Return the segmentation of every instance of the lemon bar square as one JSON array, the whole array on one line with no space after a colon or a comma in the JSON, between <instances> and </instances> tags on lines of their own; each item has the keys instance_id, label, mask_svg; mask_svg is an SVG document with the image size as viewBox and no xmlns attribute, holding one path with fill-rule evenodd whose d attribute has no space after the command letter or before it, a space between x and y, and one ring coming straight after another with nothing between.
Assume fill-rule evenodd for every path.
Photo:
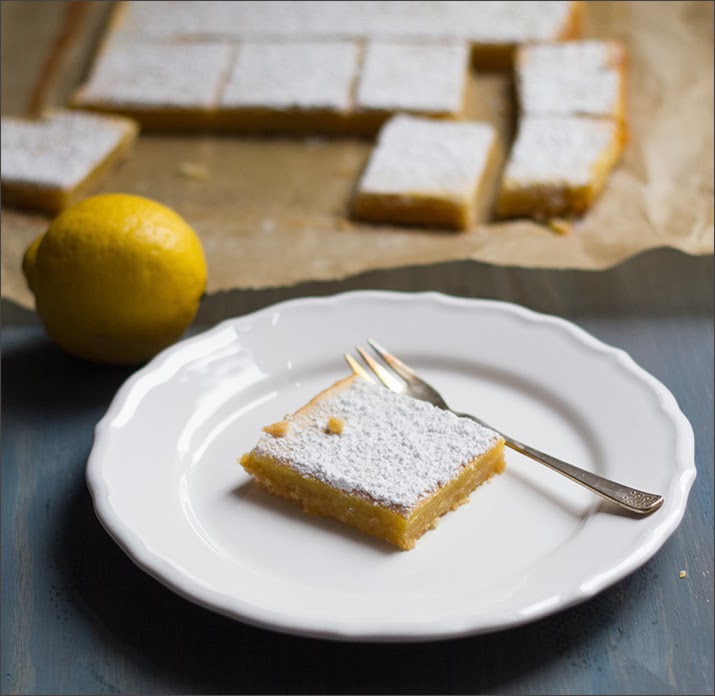
<instances>
[{"instance_id":1,"label":"lemon bar square","mask_svg":"<svg viewBox=\"0 0 715 696\"><path fill-rule=\"evenodd\" d=\"M221 113L219 119L220 127L233 130L262 132L283 131L329 133L344 130L352 104L352 91L358 69L359 49L356 42L348 41L311 42L307 41L245 41L239 47L237 57L224 89L220 102Z\"/></svg>"},{"instance_id":2,"label":"lemon bar square","mask_svg":"<svg viewBox=\"0 0 715 696\"><path fill-rule=\"evenodd\" d=\"M357 187L351 210L354 217L375 222L440 227L461 230L471 227L491 204L491 194L500 158L500 148L495 129L489 124L477 122L443 121L398 114L384 125Z\"/></svg>"},{"instance_id":3,"label":"lemon bar square","mask_svg":"<svg viewBox=\"0 0 715 696\"><path fill-rule=\"evenodd\" d=\"M210 127L221 87L232 62L236 48L227 43L197 42L159 43L146 39L128 41L115 39L107 42L98 56L87 81L72 98L72 106L104 112L120 113L135 118L144 128L154 130L195 130Z\"/></svg>"},{"instance_id":4,"label":"lemon bar square","mask_svg":"<svg viewBox=\"0 0 715 696\"><path fill-rule=\"evenodd\" d=\"M517 136L506 165L497 202L497 214L503 217L527 216L539 219L580 214L589 208L602 189L608 174L618 161L622 148L618 125L610 120L581 117L541 117L527 116L521 119Z\"/></svg>"},{"instance_id":5,"label":"lemon bar square","mask_svg":"<svg viewBox=\"0 0 715 696\"><path fill-rule=\"evenodd\" d=\"M518 49L516 61L516 77L520 111L522 115L537 116L581 116L611 118L625 130L626 74L626 55L624 47L616 41L585 40L523 46Z\"/></svg>"},{"instance_id":6,"label":"lemon bar square","mask_svg":"<svg viewBox=\"0 0 715 696\"><path fill-rule=\"evenodd\" d=\"M334 384L284 420L266 427L256 446L239 461L260 485L274 494L300 502L306 513L330 517L407 550L447 512L464 503L475 488L505 468L502 436L472 421L405 395L399 395L352 375Z\"/></svg>"},{"instance_id":7,"label":"lemon bar square","mask_svg":"<svg viewBox=\"0 0 715 696\"><path fill-rule=\"evenodd\" d=\"M439 118L460 118L464 112L466 88L469 70L469 51L467 43L413 43L382 41L368 41L365 47L362 67L356 94L356 107L360 112L363 132L375 133L388 118L399 112L403 112Z\"/></svg>"},{"instance_id":8,"label":"lemon bar square","mask_svg":"<svg viewBox=\"0 0 715 696\"><path fill-rule=\"evenodd\" d=\"M124 155L133 143L138 133L138 125L131 119L64 110L47 111L39 120L2 116L2 161L0 167L1 196L3 205L40 211L53 215L87 194Z\"/></svg>"}]
</instances>

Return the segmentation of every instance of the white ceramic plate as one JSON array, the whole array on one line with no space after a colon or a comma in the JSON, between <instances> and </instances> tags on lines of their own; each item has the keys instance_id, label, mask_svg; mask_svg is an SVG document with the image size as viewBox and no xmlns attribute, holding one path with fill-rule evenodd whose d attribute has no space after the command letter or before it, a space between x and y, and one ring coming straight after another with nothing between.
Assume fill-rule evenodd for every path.
<instances>
[{"instance_id":1,"label":"white ceramic plate","mask_svg":"<svg viewBox=\"0 0 715 696\"><path fill-rule=\"evenodd\" d=\"M127 381L98 426L86 474L99 520L139 566L186 598L236 619L280 631L336 639L369 640L422 640L478 633L530 621L584 600L636 569L655 553L680 522L695 473L692 429L668 390L620 350L609 347L567 321L501 302L460 299L434 293L408 294L368 291L286 302L219 325L166 350ZM407 553L329 520L304 516L297 505L263 492L236 462L256 442L263 425L276 421L349 372L341 355L369 337L376 338L433 383L456 410L478 413L497 428L558 457L627 484L666 496L664 506L649 518L635 518L616 513L593 494L515 452L507 451L507 472L473 492L470 503L447 515Z\"/></svg>"}]
</instances>

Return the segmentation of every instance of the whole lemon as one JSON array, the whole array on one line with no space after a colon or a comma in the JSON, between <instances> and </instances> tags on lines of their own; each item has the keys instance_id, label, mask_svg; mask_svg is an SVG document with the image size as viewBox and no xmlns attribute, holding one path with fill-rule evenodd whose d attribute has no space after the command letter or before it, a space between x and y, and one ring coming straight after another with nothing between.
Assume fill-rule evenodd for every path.
<instances>
[{"instance_id":1,"label":"whole lemon","mask_svg":"<svg viewBox=\"0 0 715 696\"><path fill-rule=\"evenodd\" d=\"M173 210L153 200L129 194L103 194L86 199L68 208L53 220L47 232L29 246L23 259L23 269L29 286L35 295L37 311L52 339L71 354L99 363L133 364L145 361L180 337L195 317L207 280L206 262L200 240L191 227Z\"/></svg>"}]
</instances>

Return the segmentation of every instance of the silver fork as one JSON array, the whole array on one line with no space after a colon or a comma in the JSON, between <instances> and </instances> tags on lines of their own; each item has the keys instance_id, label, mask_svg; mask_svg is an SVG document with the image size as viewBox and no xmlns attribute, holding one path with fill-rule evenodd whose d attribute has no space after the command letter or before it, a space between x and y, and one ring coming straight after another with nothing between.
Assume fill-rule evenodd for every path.
<instances>
[{"instance_id":1,"label":"silver fork","mask_svg":"<svg viewBox=\"0 0 715 696\"><path fill-rule=\"evenodd\" d=\"M664 502L663 497L626 486L581 469L548 454L544 453L500 432L480 419L470 414L453 411L438 392L429 384L417 376L414 371L372 339L368 339L369 344L393 372L388 370L361 347L356 348L369 367L378 378L388 389L399 394L406 394L418 399L428 402L441 409L448 410L459 416L468 418L500 434L504 439L507 446L545 465L620 507L640 515L647 515L658 509ZM345 354L345 358L355 374L374 383L368 372L350 354Z\"/></svg>"}]
</instances>

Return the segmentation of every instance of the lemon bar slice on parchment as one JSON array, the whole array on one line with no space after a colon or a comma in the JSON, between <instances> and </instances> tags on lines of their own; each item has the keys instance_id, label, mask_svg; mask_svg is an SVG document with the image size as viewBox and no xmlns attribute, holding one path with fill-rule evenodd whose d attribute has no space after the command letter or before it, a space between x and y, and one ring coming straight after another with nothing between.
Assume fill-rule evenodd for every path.
<instances>
[{"instance_id":1,"label":"lemon bar slice on parchment","mask_svg":"<svg viewBox=\"0 0 715 696\"><path fill-rule=\"evenodd\" d=\"M241 464L260 484L274 494L300 502L305 512L333 518L406 550L414 547L417 540L438 521L439 517L465 502L476 487L504 469L503 440L500 435L472 421L405 395L399 395L352 375L334 384L284 420L267 427L256 446L241 458Z\"/></svg>"},{"instance_id":2,"label":"lemon bar slice on parchment","mask_svg":"<svg viewBox=\"0 0 715 696\"><path fill-rule=\"evenodd\" d=\"M466 42L439 43L373 40L366 43L355 98L355 131L373 135L384 122L397 113L406 113L435 118L456 119L464 117L466 92L469 72L469 48Z\"/></svg>"},{"instance_id":3,"label":"lemon bar slice on parchment","mask_svg":"<svg viewBox=\"0 0 715 696\"><path fill-rule=\"evenodd\" d=\"M351 206L352 217L374 222L442 227L464 231L484 217L491 206L497 172L502 159L501 150L496 131L489 123L438 120L399 114L384 125L359 182Z\"/></svg>"},{"instance_id":4,"label":"lemon bar slice on parchment","mask_svg":"<svg viewBox=\"0 0 715 696\"><path fill-rule=\"evenodd\" d=\"M123 157L138 135L138 124L128 118L90 114L57 109L46 113L39 119L2 117L2 144L1 193L3 205L39 211L54 215L89 193L107 172Z\"/></svg>"},{"instance_id":5,"label":"lemon bar slice on parchment","mask_svg":"<svg viewBox=\"0 0 715 696\"><path fill-rule=\"evenodd\" d=\"M582 116L596 118L613 119L620 127L622 140L626 140L626 74L627 58L625 47L617 41L588 40L526 45L518 48L516 60L516 78L519 108L522 115L547 117L552 116Z\"/></svg>"},{"instance_id":6,"label":"lemon bar slice on parchment","mask_svg":"<svg viewBox=\"0 0 715 696\"><path fill-rule=\"evenodd\" d=\"M199 130L211 127L217 107L218 95L234 59L235 47L229 43L192 41L161 44L145 39L122 41L115 39L104 43L86 83L72 97L72 106L102 112L122 114L137 119L144 129L166 131L184 131Z\"/></svg>"},{"instance_id":7,"label":"lemon bar slice on parchment","mask_svg":"<svg viewBox=\"0 0 715 696\"><path fill-rule=\"evenodd\" d=\"M355 41L263 41L244 41L237 49L237 55L221 95L216 122L217 127L221 129L255 133L340 133L349 131L352 106L352 90L359 68L359 47Z\"/></svg>"},{"instance_id":8,"label":"lemon bar slice on parchment","mask_svg":"<svg viewBox=\"0 0 715 696\"><path fill-rule=\"evenodd\" d=\"M618 124L613 120L582 117L547 117L525 116L520 122L517 136L506 165L497 202L497 213L503 217L528 216L538 219L547 219L557 216L575 216L587 210L604 188L608 174L618 161L622 150L622 144Z\"/></svg>"}]
</instances>

